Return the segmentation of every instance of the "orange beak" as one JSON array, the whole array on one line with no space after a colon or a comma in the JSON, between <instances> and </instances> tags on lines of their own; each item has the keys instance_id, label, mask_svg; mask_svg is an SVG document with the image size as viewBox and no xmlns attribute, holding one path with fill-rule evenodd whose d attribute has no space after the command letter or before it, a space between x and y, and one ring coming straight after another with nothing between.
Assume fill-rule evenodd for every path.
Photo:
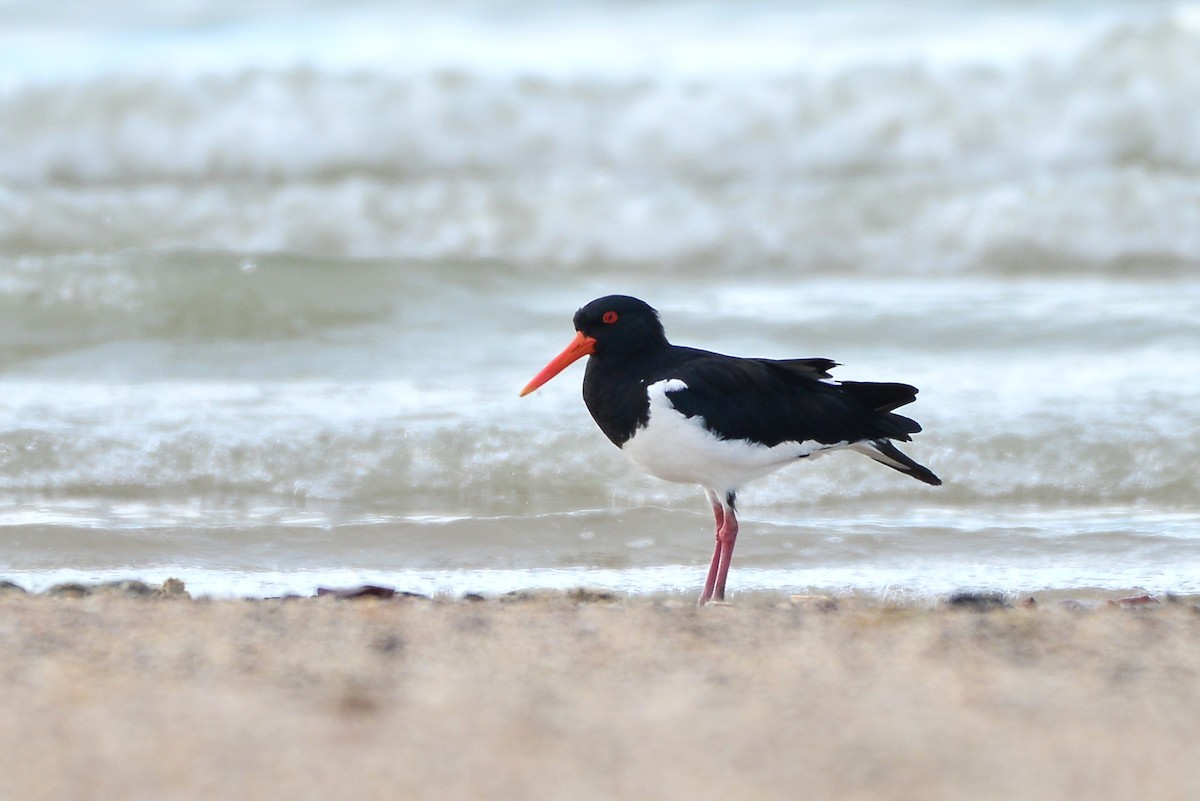
<instances>
[{"instance_id":1,"label":"orange beak","mask_svg":"<svg viewBox=\"0 0 1200 801\"><path fill-rule=\"evenodd\" d=\"M577 332L575 337L569 345L540 371L521 391L520 396L524 397L534 391L547 382L571 364L584 356L592 354L596 343L595 339L586 335L581 332Z\"/></svg>"}]
</instances>

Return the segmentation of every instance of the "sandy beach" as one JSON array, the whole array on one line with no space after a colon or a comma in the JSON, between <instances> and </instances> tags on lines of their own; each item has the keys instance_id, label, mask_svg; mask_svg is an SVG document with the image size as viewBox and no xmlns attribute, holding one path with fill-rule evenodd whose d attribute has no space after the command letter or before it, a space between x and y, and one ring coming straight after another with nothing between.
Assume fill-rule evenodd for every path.
<instances>
[{"instance_id":1,"label":"sandy beach","mask_svg":"<svg viewBox=\"0 0 1200 801\"><path fill-rule=\"evenodd\" d=\"M0 594L0 793L3 799L422 798L466 799L757 798L880 799L1195 799L1200 792L1200 613L1193 598L1122 608L1099 603L1078 607L1055 602L986 611L945 606L893 607L855 599L811 600L756 595L727 606L697 609L681 597L620 597L605 593L538 593L480 600L378 599L191 600L186 594L95 592L79 597L7 591Z\"/></svg>"}]
</instances>

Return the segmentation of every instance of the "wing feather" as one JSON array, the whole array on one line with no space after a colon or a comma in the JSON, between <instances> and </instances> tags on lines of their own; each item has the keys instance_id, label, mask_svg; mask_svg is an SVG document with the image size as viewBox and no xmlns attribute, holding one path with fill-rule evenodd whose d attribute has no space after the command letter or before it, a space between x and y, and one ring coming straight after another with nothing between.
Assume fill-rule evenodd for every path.
<instances>
[{"instance_id":1,"label":"wing feather","mask_svg":"<svg viewBox=\"0 0 1200 801\"><path fill-rule=\"evenodd\" d=\"M675 409L688 417L703 417L708 428L723 439L748 439L771 446L787 441L814 441L825 444L889 438L907 441L921 426L889 410L912 401L917 391L909 385L856 382L846 385L825 381L836 363L827 359L737 359L714 353L683 349L689 357L679 362L669 376L680 379L688 386L666 393Z\"/></svg>"}]
</instances>

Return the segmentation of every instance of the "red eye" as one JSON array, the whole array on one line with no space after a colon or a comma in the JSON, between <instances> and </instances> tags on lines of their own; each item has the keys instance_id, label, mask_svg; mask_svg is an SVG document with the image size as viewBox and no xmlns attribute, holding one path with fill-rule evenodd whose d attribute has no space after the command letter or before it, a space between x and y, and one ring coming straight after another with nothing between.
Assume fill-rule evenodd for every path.
<instances>
[{"instance_id":1,"label":"red eye","mask_svg":"<svg viewBox=\"0 0 1200 801\"><path fill-rule=\"evenodd\" d=\"M614 311L609 310L605 312L602 316L602 321L607 324L615 323L618 319L618 314Z\"/></svg>"}]
</instances>

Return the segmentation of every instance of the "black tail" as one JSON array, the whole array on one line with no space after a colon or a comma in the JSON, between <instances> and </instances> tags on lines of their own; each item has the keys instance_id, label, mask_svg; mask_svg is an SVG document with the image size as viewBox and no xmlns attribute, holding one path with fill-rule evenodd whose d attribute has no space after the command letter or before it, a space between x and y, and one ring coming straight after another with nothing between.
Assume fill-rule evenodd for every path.
<instances>
[{"instance_id":1,"label":"black tail","mask_svg":"<svg viewBox=\"0 0 1200 801\"><path fill-rule=\"evenodd\" d=\"M850 447L878 462L930 485L938 486L943 483L932 471L916 462L901 451L887 439L865 440Z\"/></svg>"},{"instance_id":2,"label":"black tail","mask_svg":"<svg viewBox=\"0 0 1200 801\"><path fill-rule=\"evenodd\" d=\"M885 413L914 402L919 389L915 387L901 383L857 382L847 381L838 383L839 387L858 400L878 412Z\"/></svg>"},{"instance_id":3,"label":"black tail","mask_svg":"<svg viewBox=\"0 0 1200 801\"><path fill-rule=\"evenodd\" d=\"M912 434L920 432L923 428L916 421L902 415L891 413L894 409L914 402L919 389L910 385L898 383L856 382L839 382L838 387L859 402L878 413L881 433L901 441L909 441Z\"/></svg>"}]
</instances>

